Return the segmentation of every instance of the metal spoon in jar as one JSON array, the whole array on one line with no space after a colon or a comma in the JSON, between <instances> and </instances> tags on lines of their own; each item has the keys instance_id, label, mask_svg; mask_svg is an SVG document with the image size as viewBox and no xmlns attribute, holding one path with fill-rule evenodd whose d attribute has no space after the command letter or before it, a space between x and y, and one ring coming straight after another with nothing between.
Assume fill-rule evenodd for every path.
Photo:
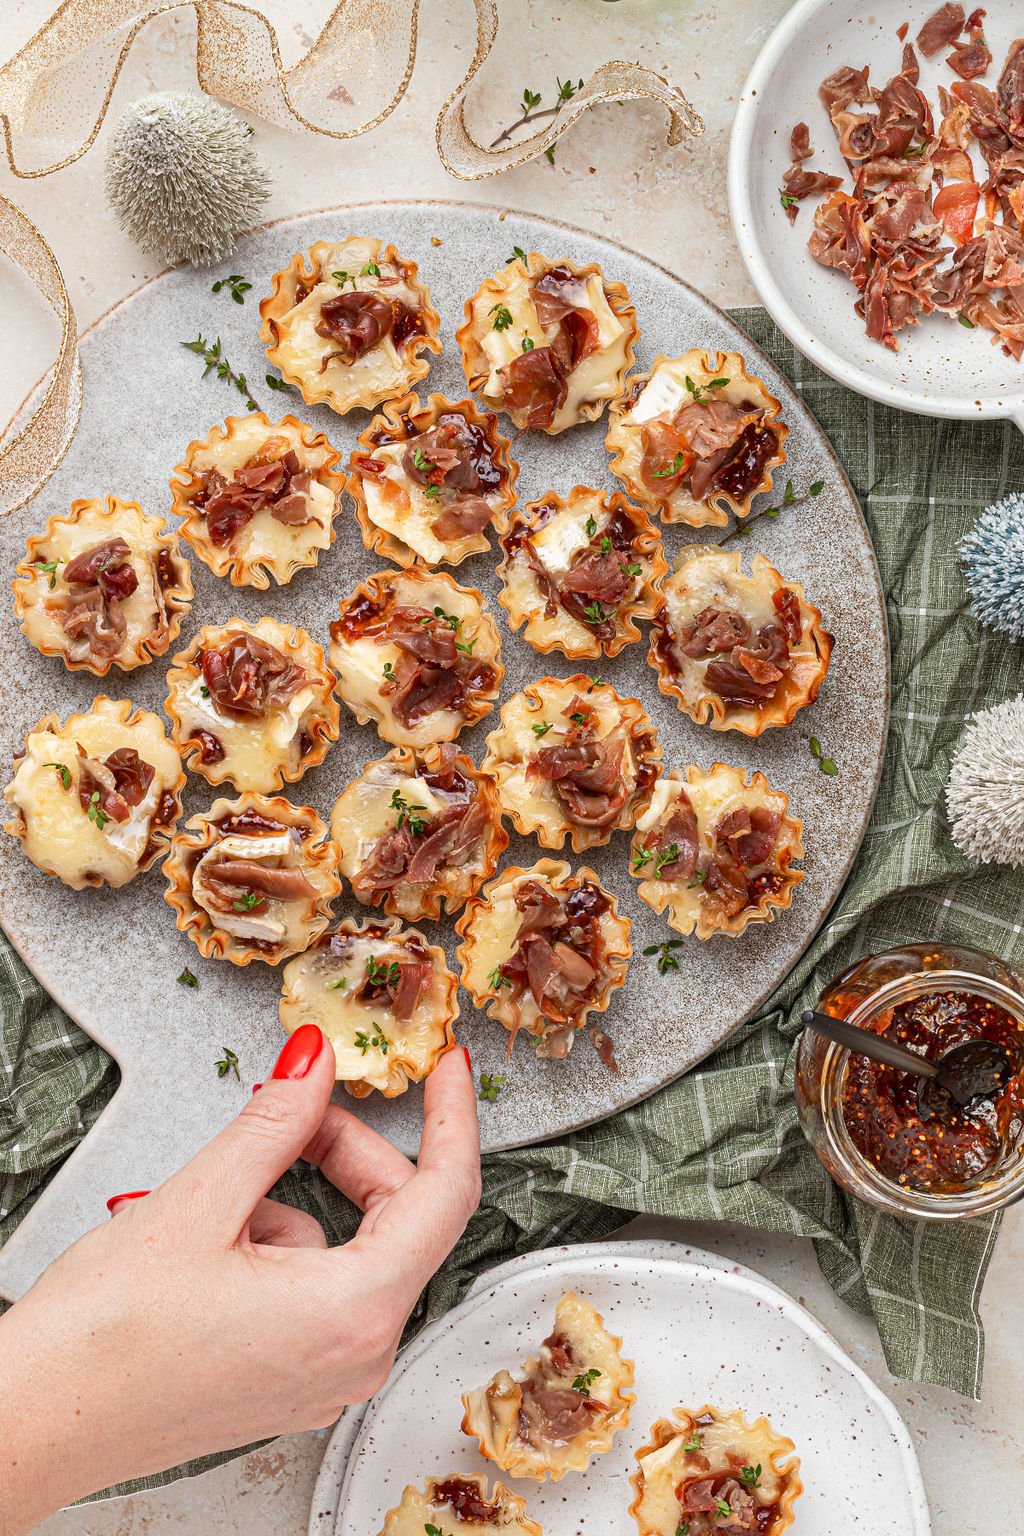
<instances>
[{"instance_id":1,"label":"metal spoon in jar","mask_svg":"<svg viewBox=\"0 0 1024 1536\"><path fill-rule=\"evenodd\" d=\"M980 1099L990 1098L1000 1092L1017 1068L1007 1049L995 1042L984 1039L966 1042L949 1050L936 1061L932 1061L876 1033L818 1011L807 1010L802 1013L802 1023L843 1047L918 1078L917 1103L921 1119L927 1119L965 1107Z\"/></svg>"}]
</instances>

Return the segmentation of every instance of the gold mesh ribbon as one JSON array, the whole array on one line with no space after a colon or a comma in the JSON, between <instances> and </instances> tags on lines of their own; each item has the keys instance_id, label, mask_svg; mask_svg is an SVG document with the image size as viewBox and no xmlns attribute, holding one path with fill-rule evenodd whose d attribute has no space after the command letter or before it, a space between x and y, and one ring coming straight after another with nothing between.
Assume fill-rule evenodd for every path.
<instances>
[{"instance_id":1,"label":"gold mesh ribbon","mask_svg":"<svg viewBox=\"0 0 1024 1536\"><path fill-rule=\"evenodd\" d=\"M65 0L56 13L0 71L0 115L8 164L18 178L40 177L67 166L85 153L97 136L123 64L139 31L150 19L170 11L192 8L197 20L197 75L203 91L267 121L347 140L382 123L403 98L415 63L420 0L338 0L314 43L299 60L285 69L276 33L266 15L239 0ZM465 97L498 36L496 0L475 0L475 52L463 81L442 107L436 123L437 152L450 175L467 181L486 178L524 163L563 134L593 105L607 101L652 100L667 108L669 146L704 130L701 119L680 91L642 64L611 62L597 69L574 96L525 139L489 146L477 142L465 123ZM57 264L41 235L9 202L0 209L0 248L26 271L62 320L60 353L32 419L23 427L9 426L0 438L0 514L22 504L52 472L74 434L80 401L80 380L74 320Z\"/></svg>"}]
</instances>

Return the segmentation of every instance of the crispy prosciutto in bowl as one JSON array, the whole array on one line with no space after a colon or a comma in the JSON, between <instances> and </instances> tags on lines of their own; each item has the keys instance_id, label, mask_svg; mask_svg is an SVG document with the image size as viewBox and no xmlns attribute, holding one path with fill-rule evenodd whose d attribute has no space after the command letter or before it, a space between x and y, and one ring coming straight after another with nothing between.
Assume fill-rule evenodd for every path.
<instances>
[{"instance_id":1,"label":"crispy prosciutto in bowl","mask_svg":"<svg viewBox=\"0 0 1024 1536\"><path fill-rule=\"evenodd\" d=\"M164 518L145 514L138 503L109 496L72 501L68 515L50 515L44 532L30 536L13 584L15 610L26 638L42 655L61 656L69 670L85 669L103 678L114 665L124 672L135 669L164 654L177 637L193 596L189 564L180 551L177 533L167 532Z\"/></svg>"},{"instance_id":2,"label":"crispy prosciutto in bowl","mask_svg":"<svg viewBox=\"0 0 1024 1536\"><path fill-rule=\"evenodd\" d=\"M747 779L742 770L716 762L707 773L690 764L683 773L675 769L656 783L648 806L637 819L629 867L640 883L638 895L656 912L668 911L669 927L705 940L718 932L740 934L750 923L770 921L777 910L789 907L795 887L805 877L790 864L803 857L802 822L788 814L788 796L773 789L759 771Z\"/></svg>"},{"instance_id":3,"label":"crispy prosciutto in bowl","mask_svg":"<svg viewBox=\"0 0 1024 1536\"><path fill-rule=\"evenodd\" d=\"M340 617L331 624L330 662L338 675L337 691L362 725L373 720L383 741L418 748L451 740L492 710L503 676L498 629L485 611L482 592L458 585L451 576L417 566L401 572L383 571L371 577L340 603Z\"/></svg>"},{"instance_id":4,"label":"crispy prosciutto in bowl","mask_svg":"<svg viewBox=\"0 0 1024 1536\"><path fill-rule=\"evenodd\" d=\"M236 619L221 627L205 626L187 649L176 656L167 677L169 693L165 708L171 719L173 736L191 768L216 786L230 779L238 789L269 793L301 778L307 769L320 763L339 734L340 709L333 697L334 677L327 667L322 649L306 632L265 617L252 626Z\"/></svg>"},{"instance_id":5,"label":"crispy prosciutto in bowl","mask_svg":"<svg viewBox=\"0 0 1024 1536\"><path fill-rule=\"evenodd\" d=\"M459 1472L444 1478L427 1477L424 1492L410 1485L405 1488L400 1505L387 1512L381 1536L424 1536L425 1531L440 1531L445 1536L519 1536L542 1536L541 1527L528 1517L525 1501L497 1480L490 1492L485 1475Z\"/></svg>"},{"instance_id":6,"label":"crispy prosciutto in bowl","mask_svg":"<svg viewBox=\"0 0 1024 1536\"><path fill-rule=\"evenodd\" d=\"M674 1418L658 1420L651 1428L651 1441L635 1453L639 1468L630 1478L636 1495L629 1508L641 1536L677 1536L682 1529L690 1536L780 1536L794 1523L794 1504L803 1490L793 1441L776 1433L763 1415L749 1425L742 1413L705 1406L697 1409L676 1408Z\"/></svg>"},{"instance_id":7,"label":"crispy prosciutto in bowl","mask_svg":"<svg viewBox=\"0 0 1024 1536\"><path fill-rule=\"evenodd\" d=\"M441 352L440 318L430 301L429 288L417 278L417 265L377 238L353 236L339 242L316 241L305 254L299 252L272 280L272 293L260 302L261 339L267 346L267 358L300 393L308 404L326 403L341 415L356 407L372 408L385 400L402 394L429 373L430 362L420 352Z\"/></svg>"},{"instance_id":8,"label":"crispy prosciutto in bowl","mask_svg":"<svg viewBox=\"0 0 1024 1536\"><path fill-rule=\"evenodd\" d=\"M163 722L155 715L100 694L86 713L71 715L63 726L53 713L40 720L13 761L14 776L3 793L14 814L4 830L21 840L25 854L37 867L72 888L122 886L162 857L181 811L180 792L186 781L177 749L166 738Z\"/></svg>"},{"instance_id":9,"label":"crispy prosciutto in bowl","mask_svg":"<svg viewBox=\"0 0 1024 1536\"><path fill-rule=\"evenodd\" d=\"M659 354L648 373L631 378L627 392L612 408L605 446L613 456L609 468L635 500L670 523L684 523L694 527L726 525L731 515L741 519L749 514L754 496L773 487L772 472L784 462L787 426L779 420L780 402L769 394L762 380L747 373L740 354L692 350L674 359Z\"/></svg>"},{"instance_id":10,"label":"crispy prosciutto in bowl","mask_svg":"<svg viewBox=\"0 0 1024 1536\"><path fill-rule=\"evenodd\" d=\"M634 1382L634 1364L621 1357L622 1340L608 1333L600 1314L571 1290L563 1295L556 1308L553 1332L541 1343L537 1356L526 1361L517 1378L504 1368L483 1388L464 1393L463 1432L478 1439L481 1454L514 1477L558 1481L569 1471L586 1471L593 1457L611 1450L614 1435L627 1426L635 1395L626 1390Z\"/></svg>"},{"instance_id":11,"label":"crispy prosciutto in bowl","mask_svg":"<svg viewBox=\"0 0 1024 1536\"><path fill-rule=\"evenodd\" d=\"M341 852L341 870L359 901L411 920L440 917L442 902L448 913L459 910L494 872L508 841L493 785L453 743L442 743L417 751L407 747L394 748L385 758L372 762L341 792L331 816L332 835Z\"/></svg>"},{"instance_id":12,"label":"crispy prosciutto in bowl","mask_svg":"<svg viewBox=\"0 0 1024 1536\"><path fill-rule=\"evenodd\" d=\"M296 807L282 797L267 798L248 791L236 799L218 798L208 810L188 819L174 837L163 869L169 884L164 898L175 909L177 928L190 936L204 958L221 958L241 967L257 959L271 965L310 946L329 925L331 901L340 893L337 851L327 837L327 827L310 807Z\"/></svg>"},{"instance_id":13,"label":"crispy prosciutto in bowl","mask_svg":"<svg viewBox=\"0 0 1024 1536\"><path fill-rule=\"evenodd\" d=\"M347 918L283 970L280 1020L287 1033L310 1021L317 1024L334 1046L337 1077L354 1097L365 1098L375 1089L388 1099L399 1095L431 1073L442 1055L454 1044L453 1024L459 1016L457 979L448 971L443 950L429 944L418 929L405 929L394 919L384 923L367 920L358 926Z\"/></svg>"},{"instance_id":14,"label":"crispy prosciutto in bowl","mask_svg":"<svg viewBox=\"0 0 1024 1536\"><path fill-rule=\"evenodd\" d=\"M470 901L455 927L463 942L458 950L463 983L478 1008L485 1009L510 1032L509 1054L520 1028L534 1039L537 1056L564 1060L590 1013L607 1011L613 991L624 984L631 950L629 918L619 915L614 897L603 889L595 872L584 865L573 875L567 862L542 859L530 869L512 865ZM613 1043L605 1032L594 1027L591 1039L606 1065L615 1070Z\"/></svg>"},{"instance_id":15,"label":"crispy prosciutto in bowl","mask_svg":"<svg viewBox=\"0 0 1024 1536\"><path fill-rule=\"evenodd\" d=\"M489 412L480 412L472 401L451 402L435 393L422 408L414 393L388 404L358 437L359 448L351 454L347 484L366 547L406 568L418 560L429 566L457 565L472 554L490 550L487 532L493 520L500 526L514 502L518 466L509 456L509 441L498 432L497 419Z\"/></svg>"},{"instance_id":16,"label":"crispy prosciutto in bowl","mask_svg":"<svg viewBox=\"0 0 1024 1536\"><path fill-rule=\"evenodd\" d=\"M316 565L320 552L330 546L335 536L333 523L344 475L335 469L341 457L324 436L288 414L275 424L261 411L244 417L230 417L201 440L191 441L171 480L172 512L185 519L180 533L217 577L229 576L233 585L267 589L271 575L278 584L287 584L298 569Z\"/></svg>"},{"instance_id":17,"label":"crispy prosciutto in bowl","mask_svg":"<svg viewBox=\"0 0 1024 1536\"><path fill-rule=\"evenodd\" d=\"M565 498L551 492L512 515L500 542L505 556L498 570L504 588L499 598L514 630L525 624L524 638L543 654L557 649L572 659L617 655L626 645L640 639L636 620L650 620L660 603L657 586L668 571L659 535L646 514L618 492L609 497L596 490L576 485Z\"/></svg>"},{"instance_id":18,"label":"crispy prosciutto in bowl","mask_svg":"<svg viewBox=\"0 0 1024 1536\"><path fill-rule=\"evenodd\" d=\"M662 750L649 717L638 700L620 697L610 685L596 683L582 673L566 679L544 678L528 686L502 706L500 726L489 734L481 771L493 778L500 804L521 835L535 834L543 848L562 848L568 836L575 852L609 842L613 831L630 828L648 798Z\"/></svg>"},{"instance_id":19,"label":"crispy prosciutto in bowl","mask_svg":"<svg viewBox=\"0 0 1024 1536\"><path fill-rule=\"evenodd\" d=\"M743 573L740 553L694 544L683 549L662 589L663 606L655 616L649 659L658 672L659 691L672 698L697 723L756 737L767 728L788 726L801 708L814 702L827 673L834 639L822 626L820 611L808 602L802 584L782 577L762 554L752 556L749 575Z\"/></svg>"},{"instance_id":20,"label":"crispy prosciutto in bowl","mask_svg":"<svg viewBox=\"0 0 1024 1536\"><path fill-rule=\"evenodd\" d=\"M456 332L469 389L480 392L488 406L507 413L519 429L536 429L552 435L601 415L609 401L620 395L633 360L633 345L639 334L635 309L623 284L606 281L598 265L576 266L567 261L553 262L535 252L517 257L484 283L465 305L465 322Z\"/></svg>"}]
</instances>

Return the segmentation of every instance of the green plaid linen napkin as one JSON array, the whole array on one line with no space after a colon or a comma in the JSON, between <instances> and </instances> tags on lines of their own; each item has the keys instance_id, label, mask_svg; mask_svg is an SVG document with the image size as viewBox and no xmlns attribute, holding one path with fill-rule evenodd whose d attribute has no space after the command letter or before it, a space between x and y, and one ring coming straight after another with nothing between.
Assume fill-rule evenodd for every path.
<instances>
[{"instance_id":1,"label":"green plaid linen napkin","mask_svg":"<svg viewBox=\"0 0 1024 1536\"><path fill-rule=\"evenodd\" d=\"M603 1236L637 1213L720 1220L810 1237L829 1283L849 1304L873 1314L892 1372L978 1396L984 1365L978 1298L998 1228L998 1217L940 1226L887 1218L834 1187L799 1130L792 1094L799 1011L815 1001L824 983L858 956L922 937L972 943L1024 968L1024 881L1010 869L971 869L950 842L942 796L952 753L969 715L1021 689L1020 653L980 627L967 609L955 544L985 505L1024 485L1024 439L1012 424L947 422L898 413L864 400L826 377L801 357L759 308L735 316L788 374L830 437L851 477L871 529L887 595L893 655L892 724L880 795L861 854L828 923L766 1008L700 1067L631 1110L558 1141L486 1158L482 1207L446 1266L430 1285L413 1326L442 1313L459 1299L476 1273L520 1252ZM116 1086L116 1068L43 993L6 944L0 952L0 1244L26 1213L40 1189L93 1123ZM316 1213L335 1242L345 1240L356 1224L353 1209L312 1170L296 1167L282 1181L277 1194Z\"/></svg>"}]
</instances>

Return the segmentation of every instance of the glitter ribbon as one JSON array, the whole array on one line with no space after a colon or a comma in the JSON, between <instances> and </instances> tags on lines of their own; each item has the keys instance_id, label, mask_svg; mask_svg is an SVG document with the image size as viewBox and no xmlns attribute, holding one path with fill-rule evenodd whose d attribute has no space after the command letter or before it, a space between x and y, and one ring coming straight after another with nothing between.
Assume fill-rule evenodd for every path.
<instances>
[{"instance_id":1,"label":"glitter ribbon","mask_svg":"<svg viewBox=\"0 0 1024 1536\"><path fill-rule=\"evenodd\" d=\"M204 92L280 127L299 125L332 138L350 139L377 127L402 101L415 64L420 0L339 0L313 43L299 60L285 69L276 32L267 17L239 0L65 0L57 12L0 71L0 116L8 165L17 178L43 177L72 163L88 150L99 132L124 62L141 27L158 15L186 8L195 12L197 27L197 76ZM668 112L668 145L703 132L703 123L682 92L644 65L618 61L601 65L559 109L526 138L488 146L475 139L465 123L466 94L494 44L499 25L495 0L475 0L475 52L462 82L442 106L436 124L436 149L448 173L461 180L481 180L525 163L558 138L595 104L608 101L653 100ZM0 198L0 248L23 269L61 319L60 351L27 421L25 407L0 437L0 515L25 503L56 468L75 433L81 401L81 378L74 318L57 262L37 229L11 204Z\"/></svg>"}]
</instances>

